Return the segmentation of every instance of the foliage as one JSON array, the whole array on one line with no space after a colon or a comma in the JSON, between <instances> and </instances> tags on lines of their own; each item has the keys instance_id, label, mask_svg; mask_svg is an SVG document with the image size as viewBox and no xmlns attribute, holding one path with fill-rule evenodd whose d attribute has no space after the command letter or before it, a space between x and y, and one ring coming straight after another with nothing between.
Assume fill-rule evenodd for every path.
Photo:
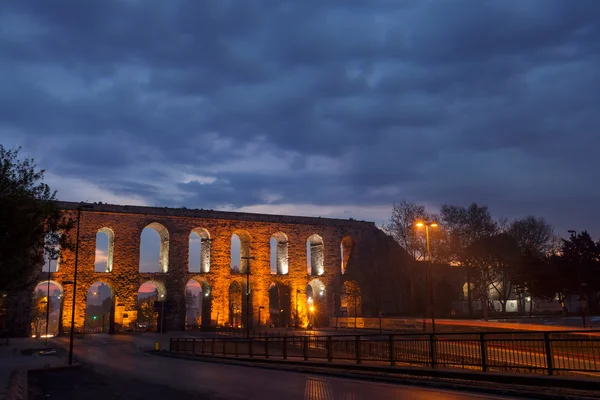
<instances>
[{"instance_id":1,"label":"foliage","mask_svg":"<svg viewBox=\"0 0 600 400\"><path fill-rule=\"evenodd\" d=\"M32 320L34 324L35 333L40 335L40 324L42 320L46 320L47 311L48 303L48 299L44 291L38 289L34 294L33 302L32 315Z\"/></svg>"},{"instance_id":2,"label":"foliage","mask_svg":"<svg viewBox=\"0 0 600 400\"><path fill-rule=\"evenodd\" d=\"M55 193L43 182L44 170L39 170L32 159L19 160L19 149L7 150L0 144L0 225L2 229L0 236L0 291L18 290L29 287L36 280L35 273L43 262L44 253L54 260L60 256L60 249L70 248L66 234L73 224L72 220L66 220L54 201Z\"/></svg>"},{"instance_id":3,"label":"foliage","mask_svg":"<svg viewBox=\"0 0 600 400\"><path fill-rule=\"evenodd\" d=\"M551 253L555 245L555 239L552 225L547 222L542 218L532 216L528 216L521 219L516 220L510 223L507 231L517 242L522 254L530 254L537 257L542 257Z\"/></svg>"},{"instance_id":4,"label":"foliage","mask_svg":"<svg viewBox=\"0 0 600 400\"><path fill-rule=\"evenodd\" d=\"M157 314L154 310L154 303L155 299L151 297L143 300L139 303L138 310L138 322L147 322L152 323L156 321Z\"/></svg>"}]
</instances>

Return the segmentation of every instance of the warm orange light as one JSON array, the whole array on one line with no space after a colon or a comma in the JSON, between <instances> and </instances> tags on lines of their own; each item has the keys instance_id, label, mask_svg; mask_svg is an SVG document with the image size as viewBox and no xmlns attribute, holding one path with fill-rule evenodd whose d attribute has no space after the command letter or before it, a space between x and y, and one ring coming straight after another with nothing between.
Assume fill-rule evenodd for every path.
<instances>
[{"instance_id":1,"label":"warm orange light","mask_svg":"<svg viewBox=\"0 0 600 400\"><path fill-rule=\"evenodd\" d=\"M431 222L430 227L438 227L438 224L434 222L435 223L432 223Z\"/></svg>"},{"instance_id":2,"label":"warm orange light","mask_svg":"<svg viewBox=\"0 0 600 400\"><path fill-rule=\"evenodd\" d=\"M314 313L315 309L315 307L314 306L310 306L309 310L310 310L311 313Z\"/></svg>"},{"instance_id":3,"label":"warm orange light","mask_svg":"<svg viewBox=\"0 0 600 400\"><path fill-rule=\"evenodd\" d=\"M417 227L423 227L424 225L424 223L420 221L415 224Z\"/></svg>"}]
</instances>

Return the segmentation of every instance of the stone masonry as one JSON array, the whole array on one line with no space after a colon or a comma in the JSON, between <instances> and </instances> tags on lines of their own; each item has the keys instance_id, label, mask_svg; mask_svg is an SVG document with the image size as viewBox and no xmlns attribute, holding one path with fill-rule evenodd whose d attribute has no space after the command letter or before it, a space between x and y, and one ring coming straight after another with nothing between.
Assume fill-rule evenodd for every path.
<instances>
[{"instance_id":1,"label":"stone masonry","mask_svg":"<svg viewBox=\"0 0 600 400\"><path fill-rule=\"evenodd\" d=\"M405 279L400 272L402 263L409 262L406 253L396 242L372 223L362 221L215 211L94 204L81 208L80 216L77 291L75 318L76 331L81 329L85 319L86 297L89 287L96 282L103 282L111 287L114 307L112 326L120 330L136 319L138 290L144 282L153 281L166 288L166 298L173 306L165 313L169 328L179 330L184 329L185 313L185 287L191 278L202 284L204 296L203 325L224 326L229 320L229 289L232 282L239 282L245 294L246 286L245 263L241 264L241 273L230 272L230 250L232 233L236 233L242 239L242 255L250 256L250 325L256 324L261 306L265 309L260 315L262 325L269 316L269 288L273 282L286 293L286 307L301 324L308 324L307 285L311 285L316 302L316 319L325 325L328 317L339 315L340 301L345 281L356 280L361 292L360 313L364 316L375 316L380 312L387 316L405 313ZM158 231L164 245L161 269L167 272L139 273L141 231L150 225ZM50 279L63 287L62 326L66 331L70 327L73 286L62 282L74 280L75 252L64 250L57 270ZM111 241L112 269L108 272L95 272L96 233L100 231L112 233ZM189 238L192 231L199 232L209 251L202 254L202 273L188 273ZM323 240L311 248L312 255L322 267L314 268L311 275L307 270L307 240L314 242L314 234ZM278 273L272 275L270 265L270 237L275 237L279 251ZM76 221L81 203L60 202L60 207ZM69 233L72 243L76 242L76 228Z\"/></svg>"}]
</instances>

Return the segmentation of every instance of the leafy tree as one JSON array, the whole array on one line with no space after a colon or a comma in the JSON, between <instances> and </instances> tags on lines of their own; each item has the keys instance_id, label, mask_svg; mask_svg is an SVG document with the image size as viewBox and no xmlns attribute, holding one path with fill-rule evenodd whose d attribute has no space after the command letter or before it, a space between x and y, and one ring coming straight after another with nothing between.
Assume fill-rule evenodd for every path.
<instances>
[{"instance_id":1,"label":"leafy tree","mask_svg":"<svg viewBox=\"0 0 600 400\"><path fill-rule=\"evenodd\" d=\"M41 334L41 320L46 321L46 317L48 302L47 304L48 299L45 293L41 290L37 290L33 297L32 320L34 324L35 333L37 337L37 335Z\"/></svg>"},{"instance_id":2,"label":"leafy tree","mask_svg":"<svg viewBox=\"0 0 600 400\"><path fill-rule=\"evenodd\" d=\"M71 220L67 220L54 201L56 192L52 191L48 185L43 182L44 170L39 170L32 159L19 160L19 149L7 150L0 144L0 225L3 229L0 233L0 291L7 291L27 289L35 283L36 273L42 264L44 252L54 258L58 257L61 249L70 247L66 234L73 224Z\"/></svg>"},{"instance_id":3,"label":"leafy tree","mask_svg":"<svg viewBox=\"0 0 600 400\"><path fill-rule=\"evenodd\" d=\"M590 298L590 293L600 291L600 246L594 242L588 232L584 231L578 234L572 233L569 239L562 239L561 253L562 269L562 277L565 283L566 289L570 294L578 294L582 300L595 300ZM590 307L593 301L589 301Z\"/></svg>"},{"instance_id":4,"label":"leafy tree","mask_svg":"<svg viewBox=\"0 0 600 400\"><path fill-rule=\"evenodd\" d=\"M348 314L357 317L358 315L359 303L361 299L361 292L360 287L356 281L344 281L344 294L346 298L347 306L349 310L353 310Z\"/></svg>"},{"instance_id":5,"label":"leafy tree","mask_svg":"<svg viewBox=\"0 0 600 400\"><path fill-rule=\"evenodd\" d=\"M155 298L146 298L139 303L138 310L138 316L137 318L139 322L148 322L149 326L156 322L157 314L154 310L154 304Z\"/></svg>"}]
</instances>

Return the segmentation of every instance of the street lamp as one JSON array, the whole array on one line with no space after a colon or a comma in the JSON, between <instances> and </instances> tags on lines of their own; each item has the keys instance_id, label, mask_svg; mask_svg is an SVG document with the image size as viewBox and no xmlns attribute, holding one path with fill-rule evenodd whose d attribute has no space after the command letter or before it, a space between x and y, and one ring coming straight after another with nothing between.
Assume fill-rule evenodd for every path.
<instances>
[{"instance_id":1,"label":"street lamp","mask_svg":"<svg viewBox=\"0 0 600 400\"><path fill-rule=\"evenodd\" d=\"M437 228L438 224L435 222L426 222L420 221L415 224L416 227L420 228L424 227L426 234L426 242L428 261L428 275L429 297L429 303L430 313L432 328L432 333L435 333L435 327L434 304L434 297L432 276L431 265L431 255L430 248L429 229L432 228Z\"/></svg>"},{"instance_id":2,"label":"street lamp","mask_svg":"<svg viewBox=\"0 0 600 400\"><path fill-rule=\"evenodd\" d=\"M70 340L69 345L69 351L68 364L72 366L73 354L74 327L75 321L75 314L76 296L77 280L78 260L79 240L80 224L81 212L83 208L90 209L94 207L91 205L81 203L77 209L77 220L76 239L75 256L75 260L73 280L73 294L71 316Z\"/></svg>"},{"instance_id":3,"label":"street lamp","mask_svg":"<svg viewBox=\"0 0 600 400\"><path fill-rule=\"evenodd\" d=\"M248 256L244 256L240 259L247 260L246 269L246 337L250 339L250 322L249 324L250 318L249 310L250 292L249 280L250 274L250 260L255 260L255 257Z\"/></svg>"}]
</instances>

